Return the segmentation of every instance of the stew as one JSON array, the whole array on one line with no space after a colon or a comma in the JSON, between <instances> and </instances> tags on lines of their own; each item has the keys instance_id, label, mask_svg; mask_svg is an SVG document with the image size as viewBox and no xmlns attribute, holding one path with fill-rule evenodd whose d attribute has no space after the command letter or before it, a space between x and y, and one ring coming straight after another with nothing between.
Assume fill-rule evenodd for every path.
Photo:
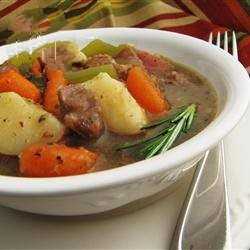
<instances>
[{"instance_id":1,"label":"stew","mask_svg":"<svg viewBox=\"0 0 250 250\"><path fill-rule=\"evenodd\" d=\"M217 110L217 100L216 91L205 77L183 65L176 63L165 57L125 44L114 46L98 39L91 42L80 50L77 45L71 42L59 42L45 45L37 49L29 57L27 52L23 52L19 55L9 59L0 66L0 174L12 176L39 177L50 177L81 174L118 167L160 154L194 136L207 126L215 117Z\"/></svg>"}]
</instances>

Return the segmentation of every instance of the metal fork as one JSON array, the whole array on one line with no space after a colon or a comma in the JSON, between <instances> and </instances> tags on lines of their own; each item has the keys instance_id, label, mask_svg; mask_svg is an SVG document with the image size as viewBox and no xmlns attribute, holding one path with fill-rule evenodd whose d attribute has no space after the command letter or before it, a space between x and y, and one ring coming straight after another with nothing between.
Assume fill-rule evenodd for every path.
<instances>
[{"instance_id":1,"label":"metal fork","mask_svg":"<svg viewBox=\"0 0 250 250\"><path fill-rule=\"evenodd\" d=\"M171 244L171 249L231 249L231 237L229 215L229 209L225 171L225 162L223 141L221 141L214 149L207 151L204 157L198 163L179 217ZM233 31L232 40L232 53L235 59L238 59L237 45L235 33ZM228 52L228 35L225 31L224 38L224 50ZM220 33L217 33L216 46L220 48L221 38ZM210 34L208 42L212 44L213 36L211 32Z\"/></svg>"}]
</instances>

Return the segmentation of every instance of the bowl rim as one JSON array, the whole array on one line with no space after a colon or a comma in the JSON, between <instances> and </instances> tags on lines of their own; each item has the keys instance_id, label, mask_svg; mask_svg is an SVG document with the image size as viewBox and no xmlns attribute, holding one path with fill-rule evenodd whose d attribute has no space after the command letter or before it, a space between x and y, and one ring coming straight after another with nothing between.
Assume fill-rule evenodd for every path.
<instances>
[{"instance_id":1,"label":"bowl rim","mask_svg":"<svg viewBox=\"0 0 250 250\"><path fill-rule=\"evenodd\" d=\"M202 48L206 53L212 53L214 57L220 58L221 62L226 61L227 65L234 69L230 73L230 79L237 79L240 85L233 81L230 82L234 89L234 95L229 96L225 107L220 115L214 119L212 123L192 138L164 153L155 157L112 169L80 175L61 177L37 178L16 177L0 175L0 195L25 196L57 196L75 194L86 192L88 193L106 188L110 188L134 182L147 177L165 172L189 161L202 154L217 143L231 131L239 121L247 109L250 96L250 81L247 73L244 67L228 53L223 50L211 45L205 41L189 36L173 32L149 29L135 28L97 28L93 29L74 30L60 31L43 36L43 37L52 36L56 37L66 33L72 34L80 32L97 36L101 38L102 34L109 34L123 32L130 32L137 37L158 36L169 39L182 39L187 45L198 46ZM2 46L0 50L13 46L13 44ZM19 43L21 44L29 42L29 41Z\"/></svg>"}]
</instances>

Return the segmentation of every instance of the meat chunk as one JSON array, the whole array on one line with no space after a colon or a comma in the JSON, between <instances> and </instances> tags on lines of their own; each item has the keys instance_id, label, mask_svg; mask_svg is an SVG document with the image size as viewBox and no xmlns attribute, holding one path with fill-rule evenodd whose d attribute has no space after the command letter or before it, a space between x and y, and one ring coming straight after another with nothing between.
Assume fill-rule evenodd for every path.
<instances>
[{"instance_id":1,"label":"meat chunk","mask_svg":"<svg viewBox=\"0 0 250 250\"><path fill-rule=\"evenodd\" d=\"M81 65L79 64L77 65L78 69L94 67L107 64L112 64L116 70L119 78L121 80L126 81L128 73L128 72L132 67L132 65L130 64L119 64L110 56L106 54L97 54L87 59L85 63ZM74 71L75 69L75 63L74 65Z\"/></svg>"},{"instance_id":2,"label":"meat chunk","mask_svg":"<svg viewBox=\"0 0 250 250\"><path fill-rule=\"evenodd\" d=\"M59 69L63 71L67 71L70 63L75 62L81 62L85 60L86 56L78 50L77 46L73 43L68 43L70 44L63 44L50 47L46 47L41 49L37 52L38 59L49 68L53 70L55 70Z\"/></svg>"},{"instance_id":3,"label":"meat chunk","mask_svg":"<svg viewBox=\"0 0 250 250\"><path fill-rule=\"evenodd\" d=\"M174 84L178 85L189 84L191 83L189 77L185 74L181 72L176 71L176 69L175 65L170 62L166 59L162 58L158 56L145 51L137 51L137 54L143 63L146 69L154 80L158 85L159 86L166 84Z\"/></svg>"},{"instance_id":4,"label":"meat chunk","mask_svg":"<svg viewBox=\"0 0 250 250\"><path fill-rule=\"evenodd\" d=\"M138 66L142 68L144 68L143 62L140 59L136 53L135 49L131 47L127 47L121 51L116 57L115 59L117 63L122 64L128 64L134 66Z\"/></svg>"},{"instance_id":5,"label":"meat chunk","mask_svg":"<svg viewBox=\"0 0 250 250\"><path fill-rule=\"evenodd\" d=\"M71 71L75 72L76 71L85 69L85 63L83 62L73 62L72 65Z\"/></svg>"},{"instance_id":6,"label":"meat chunk","mask_svg":"<svg viewBox=\"0 0 250 250\"><path fill-rule=\"evenodd\" d=\"M18 67L11 63L10 60L5 61L3 64L0 65L0 73L6 71L10 70L14 70L18 72L19 72L19 71Z\"/></svg>"},{"instance_id":7,"label":"meat chunk","mask_svg":"<svg viewBox=\"0 0 250 250\"><path fill-rule=\"evenodd\" d=\"M85 89L82 85L74 84L66 86L60 89L58 93L62 118L66 126L67 126L79 134L85 137L90 138L96 138L100 137L104 130L104 123L101 114L101 109L93 93Z\"/></svg>"},{"instance_id":8,"label":"meat chunk","mask_svg":"<svg viewBox=\"0 0 250 250\"><path fill-rule=\"evenodd\" d=\"M98 66L108 64L115 64L115 60L110 56L106 54L98 54L96 55L95 55L87 59L87 61L85 63L85 68L95 67Z\"/></svg>"},{"instance_id":9,"label":"meat chunk","mask_svg":"<svg viewBox=\"0 0 250 250\"><path fill-rule=\"evenodd\" d=\"M133 66L129 64L114 64L114 66L117 72L119 79L126 82L128 75L129 71Z\"/></svg>"},{"instance_id":10,"label":"meat chunk","mask_svg":"<svg viewBox=\"0 0 250 250\"><path fill-rule=\"evenodd\" d=\"M169 62L167 60L160 57L156 55L150 54L149 52L143 51L137 51L137 54L140 59L145 67L150 73L155 72L164 72L169 71L174 69L174 66Z\"/></svg>"},{"instance_id":11,"label":"meat chunk","mask_svg":"<svg viewBox=\"0 0 250 250\"><path fill-rule=\"evenodd\" d=\"M74 57L73 53L69 52L67 45L64 45L56 47L56 49L55 51L55 47L53 47L45 48L38 52L38 56L39 58L46 66L52 70L61 69L59 70L65 71L67 70L67 66L69 61L73 59Z\"/></svg>"}]
</instances>

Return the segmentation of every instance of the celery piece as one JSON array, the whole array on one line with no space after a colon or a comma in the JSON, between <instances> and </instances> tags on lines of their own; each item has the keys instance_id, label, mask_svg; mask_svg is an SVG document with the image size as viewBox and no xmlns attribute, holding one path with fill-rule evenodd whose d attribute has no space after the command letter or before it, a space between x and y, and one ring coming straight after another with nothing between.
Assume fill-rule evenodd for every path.
<instances>
[{"instance_id":1,"label":"celery piece","mask_svg":"<svg viewBox=\"0 0 250 250\"><path fill-rule=\"evenodd\" d=\"M65 77L72 83L81 83L91 79L97 75L102 72L105 72L109 74L110 76L111 77L117 79L118 77L115 69L112 64L105 64L107 65L96 66L98 67L93 67L86 69L73 72L71 71L65 73Z\"/></svg>"},{"instance_id":2,"label":"celery piece","mask_svg":"<svg viewBox=\"0 0 250 250\"><path fill-rule=\"evenodd\" d=\"M29 71L31 64L29 63L22 63L22 64L18 66L19 70L27 72L29 72Z\"/></svg>"},{"instance_id":3,"label":"celery piece","mask_svg":"<svg viewBox=\"0 0 250 250\"><path fill-rule=\"evenodd\" d=\"M19 54L14 56L9 59L11 63L18 67L23 64L31 64L31 56L28 52L24 51L20 53Z\"/></svg>"},{"instance_id":4,"label":"celery piece","mask_svg":"<svg viewBox=\"0 0 250 250\"><path fill-rule=\"evenodd\" d=\"M96 40L91 41L88 45L84 47L81 51L82 52L88 57L98 54L107 54L113 57L114 57L120 53L127 45L123 44L122 44L118 46L114 46L103 41L99 39L94 39Z\"/></svg>"}]
</instances>

